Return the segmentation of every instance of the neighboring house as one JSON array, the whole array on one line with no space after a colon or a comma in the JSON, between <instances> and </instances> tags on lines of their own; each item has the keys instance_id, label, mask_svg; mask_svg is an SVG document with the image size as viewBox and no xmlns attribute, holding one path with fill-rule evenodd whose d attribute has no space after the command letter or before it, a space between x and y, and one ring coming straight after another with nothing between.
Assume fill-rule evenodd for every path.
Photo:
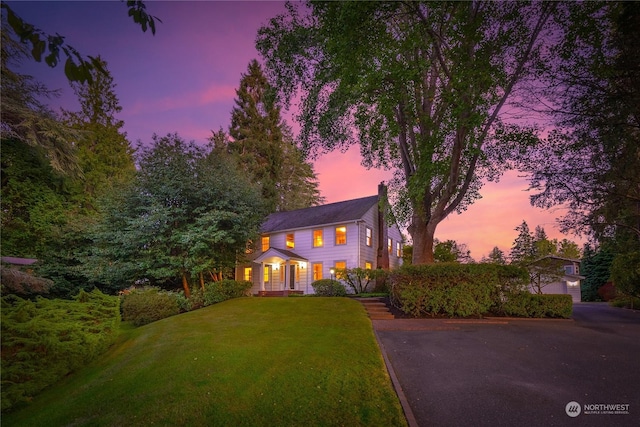
<instances>
[{"instance_id":1,"label":"neighboring house","mask_svg":"<svg viewBox=\"0 0 640 427\"><path fill-rule=\"evenodd\" d=\"M529 289L532 293L538 293L539 289L544 294L568 294L572 296L573 302L581 302L581 281L586 277L579 275L580 260L549 255L538 260L529 265L529 269L531 278Z\"/></svg>"},{"instance_id":2,"label":"neighboring house","mask_svg":"<svg viewBox=\"0 0 640 427\"><path fill-rule=\"evenodd\" d=\"M393 268L400 266L402 261L403 237L396 224L387 224L384 213L380 208L386 204L386 187L381 184L377 195L291 211L272 213L262 225L260 242L256 242L247 255L248 261L236 267L236 279L253 281L252 294L265 294L276 291L309 294L314 293L311 283L316 280L334 278L336 269L361 267L366 269Z\"/></svg>"}]
</instances>

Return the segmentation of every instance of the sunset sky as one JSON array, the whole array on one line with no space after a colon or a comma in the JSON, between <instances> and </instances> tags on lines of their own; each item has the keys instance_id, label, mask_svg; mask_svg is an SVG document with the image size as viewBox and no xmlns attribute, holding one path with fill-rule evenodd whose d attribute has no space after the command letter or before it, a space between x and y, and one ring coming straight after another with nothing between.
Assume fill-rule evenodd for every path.
<instances>
[{"instance_id":1,"label":"sunset sky","mask_svg":"<svg viewBox=\"0 0 640 427\"><path fill-rule=\"evenodd\" d=\"M85 55L100 56L107 61L123 111L120 116L129 140L134 144L138 141L149 142L153 133L161 135L176 132L185 139L204 144L213 130L228 129L231 111L240 79L252 59L262 60L255 48L256 31L271 18L285 10L283 2L219 2L215 1L181 2L146 2L148 12L162 20L157 26L156 36L145 32L128 17L125 3L120 1L100 2L37 2L9 1L9 6L26 21L49 33L64 35L66 42ZM554 219L563 212L541 210L530 206L526 180L513 172L506 174L499 183L488 183L480 193L484 196L461 215L453 214L439 225L436 235L440 240L453 239L468 246L472 256L478 261L496 245L507 254L517 234L515 228L525 219L532 231L537 225L542 225L551 238L569 238L583 244L579 238L559 234ZM335 152L322 156L314 162L322 193L328 203L376 194L378 183L392 177L389 171L367 170L361 166L358 147L354 147L346 153ZM62 65L52 70L44 64L26 61L20 71L35 76L50 88L61 89L62 96L49 102L52 108L78 109L78 104L65 78Z\"/></svg>"}]
</instances>

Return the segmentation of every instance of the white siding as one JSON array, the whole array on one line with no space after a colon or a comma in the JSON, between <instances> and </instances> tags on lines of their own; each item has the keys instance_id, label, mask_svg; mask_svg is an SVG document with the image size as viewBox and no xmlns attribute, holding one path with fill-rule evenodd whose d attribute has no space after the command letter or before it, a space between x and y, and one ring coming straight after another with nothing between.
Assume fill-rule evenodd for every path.
<instances>
[{"instance_id":1,"label":"white siding","mask_svg":"<svg viewBox=\"0 0 640 427\"><path fill-rule=\"evenodd\" d=\"M543 294L568 294L572 296L573 302L581 302L581 287L579 282L577 286L568 286L567 281L562 281L554 282L549 284L541 288ZM529 288L531 293L536 293L537 291L531 284Z\"/></svg>"},{"instance_id":2,"label":"white siding","mask_svg":"<svg viewBox=\"0 0 640 427\"><path fill-rule=\"evenodd\" d=\"M378 234L378 205L370 208L360 220L345 223L326 225L289 231L270 233L270 247L288 250L307 260L306 268L300 268L298 278L295 285L295 289L304 291L304 293L313 293L313 289L310 285L313 280L312 264L319 263L323 265L323 278L330 278L330 269L339 261L346 262L347 268L365 267L365 262L370 262L373 268L377 268L377 250L380 238ZM397 268L401 263L401 259L396 256L396 242L402 241L402 236L396 225L388 227L388 235L393 239L393 248L389 258L391 268ZM257 294L260 288L262 274L259 263L254 265L252 293ZM347 243L343 245L335 245L335 229L339 226L347 226ZM279 272L274 271L273 277L265 287L266 290L282 290ZM323 229L323 247L313 247L313 230ZM286 234L294 233L294 248L286 248ZM366 246L366 226L372 230L372 242L371 246ZM236 274L236 278L242 278L242 267L240 264ZM258 248L252 258L259 256L263 252ZM387 243L385 240L384 245L385 251Z\"/></svg>"}]
</instances>

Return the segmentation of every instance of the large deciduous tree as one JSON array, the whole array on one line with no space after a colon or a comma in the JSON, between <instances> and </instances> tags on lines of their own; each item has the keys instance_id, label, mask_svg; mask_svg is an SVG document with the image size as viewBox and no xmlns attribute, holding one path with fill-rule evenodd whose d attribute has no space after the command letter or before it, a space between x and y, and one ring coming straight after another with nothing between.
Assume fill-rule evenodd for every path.
<instances>
[{"instance_id":1,"label":"large deciduous tree","mask_svg":"<svg viewBox=\"0 0 640 427\"><path fill-rule=\"evenodd\" d=\"M299 121L301 125L300 139L304 147L320 150L345 149L359 143L365 166L395 168L398 201L395 205L397 217L406 221L413 241L413 263L433 263L434 232L439 223L451 213L463 210L477 198L484 180L498 178L508 163L502 151L503 143L534 141L532 135L502 121L501 114L515 93L519 83L534 73L534 65L541 57L541 38L556 9L556 3L548 2L405 2L307 2L307 11L288 4L288 14L277 17L259 31L257 47L265 58L270 78L287 106L297 95L301 96Z\"/></svg>"},{"instance_id":2,"label":"large deciduous tree","mask_svg":"<svg viewBox=\"0 0 640 427\"><path fill-rule=\"evenodd\" d=\"M302 153L295 144L290 130L281 117L281 108L277 105L273 90L264 75L261 67L256 60L252 60L248 67L247 73L242 76L231 118L229 133L232 139L226 142L229 151L236 156L241 166L252 179L261 186L263 197L270 212L303 208L319 204L324 199L320 196L317 179L311 164L306 161ZM221 135L217 135L219 147Z\"/></svg>"},{"instance_id":3,"label":"large deciduous tree","mask_svg":"<svg viewBox=\"0 0 640 427\"><path fill-rule=\"evenodd\" d=\"M254 238L264 213L258 191L226 156L217 156L215 150L201 148L193 143L187 143L174 133L164 137L154 136L150 147L141 147L138 156L138 172L132 186L116 194L105 209L105 216L96 239L96 252L93 257L95 262L89 267L97 278L121 287L130 285L136 280L148 280L154 283L166 283L181 282L186 295L190 295L190 284L192 279L215 274L217 278L222 269L233 267L238 254L244 251L247 241Z\"/></svg>"}]
</instances>

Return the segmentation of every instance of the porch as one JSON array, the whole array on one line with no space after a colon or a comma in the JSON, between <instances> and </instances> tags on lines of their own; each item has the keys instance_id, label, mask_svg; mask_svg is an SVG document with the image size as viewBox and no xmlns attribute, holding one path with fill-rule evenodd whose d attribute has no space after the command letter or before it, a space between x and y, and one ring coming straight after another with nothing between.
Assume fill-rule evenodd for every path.
<instances>
[{"instance_id":1,"label":"porch","mask_svg":"<svg viewBox=\"0 0 640 427\"><path fill-rule=\"evenodd\" d=\"M253 260L253 269L254 273L253 277L258 280L253 283L258 285L253 290L254 294L261 296L286 296L292 294L304 294L307 289L309 282L308 277L309 273L308 263L307 259L292 252L287 250L274 248L269 248L268 250Z\"/></svg>"}]
</instances>

